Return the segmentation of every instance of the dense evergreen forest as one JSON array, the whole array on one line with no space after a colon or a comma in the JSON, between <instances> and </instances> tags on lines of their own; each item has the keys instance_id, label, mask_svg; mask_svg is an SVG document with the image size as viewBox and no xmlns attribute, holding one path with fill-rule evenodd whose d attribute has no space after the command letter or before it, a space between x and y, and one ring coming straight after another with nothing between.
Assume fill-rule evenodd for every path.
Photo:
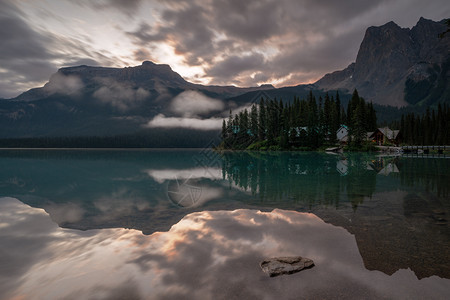
<instances>
[{"instance_id":1,"label":"dense evergreen forest","mask_svg":"<svg viewBox=\"0 0 450 300\"><path fill-rule=\"evenodd\" d=\"M405 145L450 145L450 106L446 103L440 104L434 109L428 108L424 114L411 108L396 109L397 120L389 123L383 121L377 126L378 116L390 110L367 103L355 90L346 107L342 103L338 92L331 96L327 93L322 97L316 98L310 90L307 99L302 100L296 97L289 103L274 99L262 99L247 109L233 115L231 111L229 118L223 121L221 134L215 130L203 131L179 128L151 130L149 129L124 135L108 136L75 136L12 138L0 139L0 147L35 148L201 148L210 147L220 141L219 149L280 150L313 150L334 145L337 141L336 132L344 124L349 132L348 145L354 149L365 150L371 148L371 143L366 141L367 132L373 132L377 127L388 126L392 129L400 130L401 143Z\"/></svg>"},{"instance_id":2,"label":"dense evergreen forest","mask_svg":"<svg viewBox=\"0 0 450 300\"><path fill-rule=\"evenodd\" d=\"M107 136L74 136L52 137L17 138L5 139L0 139L0 147L11 148L105 148L203 148L219 139L219 132L215 130L205 131L198 132L198 130L174 128L175 129L145 130L127 135Z\"/></svg>"},{"instance_id":3,"label":"dense evergreen forest","mask_svg":"<svg viewBox=\"0 0 450 300\"><path fill-rule=\"evenodd\" d=\"M234 115L230 112L229 120L223 120L221 137L222 141L220 148L225 149L273 150L316 149L323 146L336 144L336 131L343 125L347 126L350 138L349 144L360 148L365 142L367 132L376 130L377 124L377 117L372 103L366 103L364 99L358 95L355 89L346 109L342 106L338 92L330 97L328 93L323 97L316 99L311 90L306 100L295 99L290 103L285 103L281 100L271 99L261 99L259 103L252 105L251 110L246 109Z\"/></svg>"},{"instance_id":4,"label":"dense evergreen forest","mask_svg":"<svg viewBox=\"0 0 450 300\"><path fill-rule=\"evenodd\" d=\"M437 110L431 110L428 108L425 113L421 115L413 113L410 113L402 116L400 121L394 122L390 126L396 129L399 129L402 136L402 143L409 145L450 145L450 107L446 104L438 104Z\"/></svg>"}]
</instances>

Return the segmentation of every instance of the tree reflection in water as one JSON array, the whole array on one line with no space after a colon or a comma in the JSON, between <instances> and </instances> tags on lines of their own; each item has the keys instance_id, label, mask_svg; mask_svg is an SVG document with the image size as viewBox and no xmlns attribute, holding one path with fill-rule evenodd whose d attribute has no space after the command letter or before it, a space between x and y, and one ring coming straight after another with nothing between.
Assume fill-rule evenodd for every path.
<instances>
[{"instance_id":1,"label":"tree reflection in water","mask_svg":"<svg viewBox=\"0 0 450 300\"><path fill-rule=\"evenodd\" d=\"M268 204L279 201L293 201L309 207L316 205L333 205L337 207L341 201L350 201L355 210L364 200L366 196L370 198L375 190L378 171L386 164L386 160L382 158L377 159L372 156L364 155L351 155L343 156L315 153L300 153L284 152L274 153L235 152L223 154L223 177L229 180L230 184L249 191L262 202Z\"/></svg>"}]
</instances>

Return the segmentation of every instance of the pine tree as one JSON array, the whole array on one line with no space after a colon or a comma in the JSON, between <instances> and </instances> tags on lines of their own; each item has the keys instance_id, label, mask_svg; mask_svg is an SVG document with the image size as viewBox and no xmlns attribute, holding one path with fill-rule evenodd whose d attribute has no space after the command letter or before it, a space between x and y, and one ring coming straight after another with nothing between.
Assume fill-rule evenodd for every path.
<instances>
[{"instance_id":1,"label":"pine tree","mask_svg":"<svg viewBox=\"0 0 450 300\"><path fill-rule=\"evenodd\" d=\"M376 112L373 106L373 103L371 102L367 104L367 126L366 130L369 131L375 131L377 128L377 119Z\"/></svg>"},{"instance_id":2,"label":"pine tree","mask_svg":"<svg viewBox=\"0 0 450 300\"><path fill-rule=\"evenodd\" d=\"M324 123L324 127L323 129L326 140L330 141L334 139L332 137L333 135L334 128L333 115L333 108L334 104L332 103L328 94L329 93L326 93L324 102L323 115Z\"/></svg>"},{"instance_id":3,"label":"pine tree","mask_svg":"<svg viewBox=\"0 0 450 300\"><path fill-rule=\"evenodd\" d=\"M430 143L430 137L432 134L431 129L431 118L429 106L426 111L426 113L423 119L423 144L425 145L429 145Z\"/></svg>"},{"instance_id":4,"label":"pine tree","mask_svg":"<svg viewBox=\"0 0 450 300\"><path fill-rule=\"evenodd\" d=\"M319 96L318 111L318 124L317 128L318 132L318 146L322 144L323 144L324 138L326 134L325 127L325 119L323 105L323 101L321 96Z\"/></svg>"},{"instance_id":5,"label":"pine tree","mask_svg":"<svg viewBox=\"0 0 450 300\"><path fill-rule=\"evenodd\" d=\"M259 113L258 120L259 118L258 125L258 137L260 141L262 141L266 139L266 131L267 117L266 106L265 102L263 98L261 98L259 108Z\"/></svg>"},{"instance_id":6,"label":"pine tree","mask_svg":"<svg viewBox=\"0 0 450 300\"><path fill-rule=\"evenodd\" d=\"M269 145L273 145L274 141L276 137L275 130L276 130L277 122L276 118L277 114L276 108L277 104L276 100L269 100L267 108L267 127L266 125L267 131L267 140Z\"/></svg>"},{"instance_id":7,"label":"pine tree","mask_svg":"<svg viewBox=\"0 0 450 300\"><path fill-rule=\"evenodd\" d=\"M341 114L341 103L339 93L340 92L336 91L336 102L337 118L337 122L339 123L338 127L339 129L340 125L344 123L344 120L342 118L343 116Z\"/></svg>"},{"instance_id":8,"label":"pine tree","mask_svg":"<svg viewBox=\"0 0 450 300\"><path fill-rule=\"evenodd\" d=\"M347 108L347 120L348 124L347 125L351 126L351 123L353 119L353 111L356 110L356 109L360 102L360 98L357 90L356 88L353 92L352 97L349 102Z\"/></svg>"},{"instance_id":9,"label":"pine tree","mask_svg":"<svg viewBox=\"0 0 450 300\"><path fill-rule=\"evenodd\" d=\"M226 148L232 148L233 144L233 124L234 120L233 119L232 110L229 111L229 116L227 124L226 133L226 137L225 144Z\"/></svg>"},{"instance_id":10,"label":"pine tree","mask_svg":"<svg viewBox=\"0 0 450 300\"><path fill-rule=\"evenodd\" d=\"M400 127L400 132L401 132L403 136L403 140L405 141L406 140L406 136L405 133L406 135L405 119L404 115L401 116Z\"/></svg>"},{"instance_id":11,"label":"pine tree","mask_svg":"<svg viewBox=\"0 0 450 300\"><path fill-rule=\"evenodd\" d=\"M436 128L437 133L436 144L439 145L444 145L445 141L444 143L445 137L444 139L445 124L445 120L443 117L443 113L441 103L439 103L438 106L437 121L436 119L437 125L437 130ZM447 135L449 134L447 131Z\"/></svg>"},{"instance_id":12,"label":"pine tree","mask_svg":"<svg viewBox=\"0 0 450 300\"><path fill-rule=\"evenodd\" d=\"M225 119L224 118L222 124L221 139L224 141L226 139L227 135L227 127Z\"/></svg>"},{"instance_id":13,"label":"pine tree","mask_svg":"<svg viewBox=\"0 0 450 300\"><path fill-rule=\"evenodd\" d=\"M255 104L253 104L251 108L250 119L250 125L251 139L253 142L257 140L258 136L258 110Z\"/></svg>"},{"instance_id":14,"label":"pine tree","mask_svg":"<svg viewBox=\"0 0 450 300\"><path fill-rule=\"evenodd\" d=\"M310 91L308 97L308 114L307 127L308 145L313 148L317 148L319 146L318 133L318 112L316 100L312 93L312 91Z\"/></svg>"},{"instance_id":15,"label":"pine tree","mask_svg":"<svg viewBox=\"0 0 450 300\"><path fill-rule=\"evenodd\" d=\"M351 132L354 140L353 143L358 146L360 146L365 139L366 135L366 128L365 119L366 115L365 110L365 103L363 99L360 99L360 102L352 113L352 119Z\"/></svg>"}]
</instances>

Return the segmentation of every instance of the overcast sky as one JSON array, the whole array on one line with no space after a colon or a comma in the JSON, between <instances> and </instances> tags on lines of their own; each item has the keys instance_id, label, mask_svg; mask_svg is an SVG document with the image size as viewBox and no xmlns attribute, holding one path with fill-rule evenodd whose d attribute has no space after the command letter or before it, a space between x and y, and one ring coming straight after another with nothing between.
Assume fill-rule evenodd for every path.
<instances>
[{"instance_id":1,"label":"overcast sky","mask_svg":"<svg viewBox=\"0 0 450 300\"><path fill-rule=\"evenodd\" d=\"M450 16L450 6L447 0L352 0L348 1L320 0L154 0L0 0L0 97L13 97L30 88L42 86L59 67L84 64L119 67L139 65L145 60L168 64L187 80L195 83L248 86L270 83L280 86L314 82L326 73L344 68L355 59L366 28L373 25L380 26L392 20L402 27L413 27L421 16L437 21Z\"/></svg>"}]
</instances>

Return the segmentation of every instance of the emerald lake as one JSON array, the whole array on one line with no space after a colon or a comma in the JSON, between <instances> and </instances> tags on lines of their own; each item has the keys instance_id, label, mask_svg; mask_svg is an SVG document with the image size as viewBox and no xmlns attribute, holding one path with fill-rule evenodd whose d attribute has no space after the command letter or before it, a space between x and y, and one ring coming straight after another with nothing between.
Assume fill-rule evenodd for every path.
<instances>
[{"instance_id":1,"label":"emerald lake","mask_svg":"<svg viewBox=\"0 0 450 300\"><path fill-rule=\"evenodd\" d=\"M354 299L449 299L450 292L450 158L423 155L410 157L369 154L332 154L312 152L227 152L220 154L208 149L70 150L0 150L0 299ZM295 274L271 278L261 271L259 264L266 257L303 255L315 261L315 267Z\"/></svg>"}]
</instances>

